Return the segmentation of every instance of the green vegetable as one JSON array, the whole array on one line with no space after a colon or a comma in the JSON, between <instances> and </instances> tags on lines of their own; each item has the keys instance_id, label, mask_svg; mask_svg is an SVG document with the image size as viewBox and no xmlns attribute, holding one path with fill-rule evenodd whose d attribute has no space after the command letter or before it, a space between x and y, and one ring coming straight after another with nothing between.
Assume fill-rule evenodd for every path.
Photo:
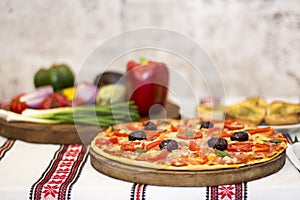
<instances>
[{"instance_id":1,"label":"green vegetable","mask_svg":"<svg viewBox=\"0 0 300 200\"><path fill-rule=\"evenodd\" d=\"M264 142L277 143L281 143L281 140L274 140L270 139L272 140L263 140Z\"/></svg>"},{"instance_id":2,"label":"green vegetable","mask_svg":"<svg viewBox=\"0 0 300 200\"><path fill-rule=\"evenodd\" d=\"M53 65L51 66L47 69L43 68L38 71L37 72L34 77L34 84L36 88L42 86L49 85L53 86L53 87L55 91L60 90L64 88L73 87L75 78L73 73L69 66L64 64L59 64L61 65Z\"/></svg>"},{"instance_id":3,"label":"green vegetable","mask_svg":"<svg viewBox=\"0 0 300 200\"><path fill-rule=\"evenodd\" d=\"M215 150L215 154L219 156L223 157L227 156L230 157L230 154L227 152L226 152L219 150Z\"/></svg>"},{"instance_id":4,"label":"green vegetable","mask_svg":"<svg viewBox=\"0 0 300 200\"><path fill-rule=\"evenodd\" d=\"M135 152L140 154L145 153L149 150L145 150L140 148L135 151Z\"/></svg>"},{"instance_id":5,"label":"green vegetable","mask_svg":"<svg viewBox=\"0 0 300 200\"><path fill-rule=\"evenodd\" d=\"M133 121L137 121L139 118L137 107L133 102L124 102L122 103L109 105L107 106L98 106L88 105L73 107L64 107L48 109L43 110L29 109L24 110L21 115L15 115L10 118L11 121L22 121L42 123L49 124L71 124L75 123L79 124L98 125L106 127L119 123Z\"/></svg>"}]
</instances>

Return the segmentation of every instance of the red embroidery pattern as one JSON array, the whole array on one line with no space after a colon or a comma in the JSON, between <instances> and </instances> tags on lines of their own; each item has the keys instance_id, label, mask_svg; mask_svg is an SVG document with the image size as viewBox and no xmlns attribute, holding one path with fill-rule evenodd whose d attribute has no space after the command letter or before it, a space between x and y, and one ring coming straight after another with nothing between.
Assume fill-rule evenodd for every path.
<instances>
[{"instance_id":1,"label":"red embroidery pattern","mask_svg":"<svg viewBox=\"0 0 300 200\"><path fill-rule=\"evenodd\" d=\"M16 140L7 139L4 144L0 147L0 160L3 158L7 151L9 151L13 145L15 141Z\"/></svg>"},{"instance_id":2,"label":"red embroidery pattern","mask_svg":"<svg viewBox=\"0 0 300 200\"><path fill-rule=\"evenodd\" d=\"M145 200L145 194L147 185L134 183L131 190L131 195L130 200Z\"/></svg>"},{"instance_id":3,"label":"red embroidery pattern","mask_svg":"<svg viewBox=\"0 0 300 200\"><path fill-rule=\"evenodd\" d=\"M207 187L207 200L246 200L247 198L247 183L242 183L238 184L217 186Z\"/></svg>"},{"instance_id":4,"label":"red embroidery pattern","mask_svg":"<svg viewBox=\"0 0 300 200\"><path fill-rule=\"evenodd\" d=\"M87 148L83 145L76 144L74 145L62 145L56 153L50 164L39 180L32 186L30 195L30 199L69 199L72 185L76 182L77 179L86 160L87 154Z\"/></svg>"}]
</instances>

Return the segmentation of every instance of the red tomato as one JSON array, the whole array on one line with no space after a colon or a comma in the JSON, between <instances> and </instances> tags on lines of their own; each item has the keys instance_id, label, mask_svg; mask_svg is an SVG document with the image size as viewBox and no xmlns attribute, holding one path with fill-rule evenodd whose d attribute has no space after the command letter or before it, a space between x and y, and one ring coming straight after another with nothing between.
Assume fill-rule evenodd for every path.
<instances>
[{"instance_id":1,"label":"red tomato","mask_svg":"<svg viewBox=\"0 0 300 200\"><path fill-rule=\"evenodd\" d=\"M24 110L29 107L28 106L25 102L21 102L19 101L20 99L24 94L25 93L22 93L18 95L14 97L13 97L10 103L10 111L21 114L23 110Z\"/></svg>"},{"instance_id":2,"label":"red tomato","mask_svg":"<svg viewBox=\"0 0 300 200\"><path fill-rule=\"evenodd\" d=\"M189 149L192 151L199 151L200 149L200 147L198 147L195 141L190 141L189 145Z\"/></svg>"},{"instance_id":3,"label":"red tomato","mask_svg":"<svg viewBox=\"0 0 300 200\"><path fill-rule=\"evenodd\" d=\"M61 107L70 106L71 104L71 103L67 98L66 96L58 93L54 93L53 95L44 99L41 104L39 108L42 109L48 109L52 108Z\"/></svg>"},{"instance_id":4,"label":"red tomato","mask_svg":"<svg viewBox=\"0 0 300 200\"><path fill-rule=\"evenodd\" d=\"M171 131L174 132L178 131L178 127L173 124L171 124Z\"/></svg>"},{"instance_id":5,"label":"red tomato","mask_svg":"<svg viewBox=\"0 0 300 200\"><path fill-rule=\"evenodd\" d=\"M120 130L115 130L113 133L114 136L121 137L128 137L128 134L126 133L122 133L118 131Z\"/></svg>"},{"instance_id":6,"label":"red tomato","mask_svg":"<svg viewBox=\"0 0 300 200\"><path fill-rule=\"evenodd\" d=\"M10 111L21 114L23 110L24 111L27 107L28 109L28 105L24 102L11 102L10 107Z\"/></svg>"},{"instance_id":7,"label":"red tomato","mask_svg":"<svg viewBox=\"0 0 300 200\"><path fill-rule=\"evenodd\" d=\"M126 151L136 151L138 149L144 149L145 145L143 142L137 141L130 141L126 143L121 146L121 150Z\"/></svg>"},{"instance_id":8,"label":"red tomato","mask_svg":"<svg viewBox=\"0 0 300 200\"><path fill-rule=\"evenodd\" d=\"M52 98L50 97L48 97L44 99L41 103L39 109L49 109L53 107L52 102Z\"/></svg>"}]
</instances>

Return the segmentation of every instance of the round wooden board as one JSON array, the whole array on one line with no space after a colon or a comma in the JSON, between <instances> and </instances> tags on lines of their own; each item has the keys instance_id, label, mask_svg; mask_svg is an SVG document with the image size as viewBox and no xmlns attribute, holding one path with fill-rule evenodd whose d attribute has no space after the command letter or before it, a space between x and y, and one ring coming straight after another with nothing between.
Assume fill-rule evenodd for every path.
<instances>
[{"instance_id":1,"label":"round wooden board","mask_svg":"<svg viewBox=\"0 0 300 200\"><path fill-rule=\"evenodd\" d=\"M286 158L286 153L284 152L278 156L271 160L266 162L232 169L222 169L210 171L211 170L201 171L186 171L164 170L160 170L140 167L124 164L104 157L96 153L90 148L90 161L92 166L98 171L110 177L130 182L160 186L169 186L190 187L211 186L233 184L254 180L268 176L280 170L284 166Z\"/></svg>"},{"instance_id":2,"label":"round wooden board","mask_svg":"<svg viewBox=\"0 0 300 200\"><path fill-rule=\"evenodd\" d=\"M101 128L97 126L80 125L68 124L60 124L54 125L34 123L22 122L7 122L0 119L0 135L11 139L15 139L33 143L54 144L89 144L92 140L101 130ZM165 108L166 110L167 117L172 118L180 118L179 107L176 105L171 103L167 103ZM149 119L147 118L142 118L141 120Z\"/></svg>"}]
</instances>

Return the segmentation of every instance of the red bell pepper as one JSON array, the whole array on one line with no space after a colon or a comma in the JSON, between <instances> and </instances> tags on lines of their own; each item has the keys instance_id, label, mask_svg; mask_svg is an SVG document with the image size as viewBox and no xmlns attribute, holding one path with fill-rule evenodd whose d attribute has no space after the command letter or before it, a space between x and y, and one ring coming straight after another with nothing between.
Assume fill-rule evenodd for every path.
<instances>
[{"instance_id":1,"label":"red bell pepper","mask_svg":"<svg viewBox=\"0 0 300 200\"><path fill-rule=\"evenodd\" d=\"M149 61L142 58L140 64L132 60L128 62L127 66L126 83L127 90L126 91L126 96L128 100L133 100L138 107L139 112L140 116L147 116L151 107L156 104L161 104L159 105L164 106L166 101L168 90L169 76L169 72L167 67L164 63Z\"/></svg>"}]
</instances>

